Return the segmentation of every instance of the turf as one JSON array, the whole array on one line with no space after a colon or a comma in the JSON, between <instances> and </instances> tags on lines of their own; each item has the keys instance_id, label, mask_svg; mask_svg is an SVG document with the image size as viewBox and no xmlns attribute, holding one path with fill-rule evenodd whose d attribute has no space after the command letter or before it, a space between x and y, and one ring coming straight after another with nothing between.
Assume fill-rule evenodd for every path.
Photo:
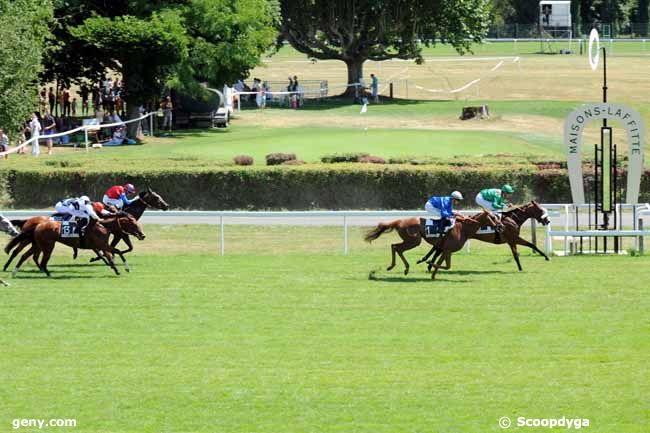
<instances>
[{"instance_id":1,"label":"turf","mask_svg":"<svg viewBox=\"0 0 650 433\"><path fill-rule=\"evenodd\" d=\"M549 262L523 253L524 272L518 274L506 248L472 244L472 253L455 255L452 272L443 271L435 283L419 268L407 276L383 270L394 234L364 246L355 230L350 255L344 258L333 246L340 245L340 228L265 228L227 227L228 255L219 258L216 228L147 227L148 239L136 245L131 274L115 277L105 267L74 264L65 249L55 257L51 280L29 269L0 291L0 402L0 423L8 431L14 418L77 418L76 432L396 432L499 432L497 421L501 416L537 418L590 418L590 432L645 432L649 417L644 397L650 390L647 364L648 338L647 257L590 257L556 258ZM176 251L168 247L181 238ZM412 264L419 253L408 254ZM617 271L625 268L625 281Z\"/></svg>"}]
</instances>

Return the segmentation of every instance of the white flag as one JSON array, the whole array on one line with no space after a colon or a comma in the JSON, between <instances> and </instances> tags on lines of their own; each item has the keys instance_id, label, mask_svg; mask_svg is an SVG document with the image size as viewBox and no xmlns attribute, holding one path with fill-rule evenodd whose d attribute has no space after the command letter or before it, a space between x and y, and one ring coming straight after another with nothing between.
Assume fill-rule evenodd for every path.
<instances>
[{"instance_id":1,"label":"white flag","mask_svg":"<svg viewBox=\"0 0 650 433\"><path fill-rule=\"evenodd\" d=\"M367 105L368 104L364 103L361 109L360 114L366 113L367 111Z\"/></svg>"}]
</instances>

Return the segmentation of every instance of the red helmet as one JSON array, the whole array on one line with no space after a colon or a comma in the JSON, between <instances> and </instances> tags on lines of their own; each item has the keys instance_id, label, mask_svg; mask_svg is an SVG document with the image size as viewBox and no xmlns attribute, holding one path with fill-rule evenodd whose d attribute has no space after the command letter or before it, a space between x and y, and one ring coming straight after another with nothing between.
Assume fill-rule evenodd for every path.
<instances>
[{"instance_id":1,"label":"red helmet","mask_svg":"<svg viewBox=\"0 0 650 433\"><path fill-rule=\"evenodd\" d=\"M136 192L136 190L133 184L129 183L128 183L124 185L124 187L127 193L132 193Z\"/></svg>"}]
</instances>

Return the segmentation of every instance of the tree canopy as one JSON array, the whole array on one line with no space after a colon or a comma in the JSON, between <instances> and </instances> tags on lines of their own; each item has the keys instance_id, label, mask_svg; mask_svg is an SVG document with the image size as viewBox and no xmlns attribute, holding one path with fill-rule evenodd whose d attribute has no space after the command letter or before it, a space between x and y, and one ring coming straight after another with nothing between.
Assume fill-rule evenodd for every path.
<instances>
[{"instance_id":1,"label":"tree canopy","mask_svg":"<svg viewBox=\"0 0 650 433\"><path fill-rule=\"evenodd\" d=\"M47 26L52 16L52 7L48 1L36 0L0 0L0 126L10 135L15 135L19 125L27 119L36 106L38 75L42 68L41 64L44 40L49 34Z\"/></svg>"},{"instance_id":2,"label":"tree canopy","mask_svg":"<svg viewBox=\"0 0 650 433\"><path fill-rule=\"evenodd\" d=\"M394 58L422 60L421 53L422 45L440 42L452 44L461 54L469 49L472 42L479 42L487 31L489 12L487 0L281 0L281 12L282 16L281 35L297 50L317 59L337 59L346 63L348 70L348 83L355 83L362 75L363 63L367 60L381 61Z\"/></svg>"},{"instance_id":3,"label":"tree canopy","mask_svg":"<svg viewBox=\"0 0 650 433\"><path fill-rule=\"evenodd\" d=\"M44 79L56 80L66 85L86 80L94 82L109 70L122 74L125 88L124 98L132 114L138 105L159 94L164 86L193 90L199 89L198 82L206 81L213 85L220 85L246 75L250 69L259 64L261 54L272 46L276 38L279 6L275 0L111 0L54 0L57 23L53 31L55 36L48 48Z\"/></svg>"}]
</instances>

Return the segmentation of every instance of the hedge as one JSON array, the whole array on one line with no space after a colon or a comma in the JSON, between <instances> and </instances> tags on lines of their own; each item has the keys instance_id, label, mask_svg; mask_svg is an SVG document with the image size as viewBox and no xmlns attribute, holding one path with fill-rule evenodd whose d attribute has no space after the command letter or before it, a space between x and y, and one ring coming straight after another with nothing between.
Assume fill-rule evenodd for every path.
<instances>
[{"instance_id":1,"label":"hedge","mask_svg":"<svg viewBox=\"0 0 650 433\"><path fill-rule=\"evenodd\" d=\"M86 172L60 169L47 171L7 170L0 172L1 179L5 184L3 201L16 208L34 208L49 207L62 198L84 193L99 199L110 185L128 181L141 188L149 186L158 192L176 209L234 210L241 209L419 209L431 194L447 194L453 190L460 190L467 198L464 205L473 207L473 197L482 188L499 186L507 182L518 188L512 201L523 202L535 199L541 202L571 202L570 189L566 169L539 170L535 168L510 169L452 168L424 166L404 166L365 164L340 164L321 166L232 167L200 170L140 172L134 175L132 170L121 172ZM646 171L643 176L641 201L650 201L650 171Z\"/></svg>"}]
</instances>

